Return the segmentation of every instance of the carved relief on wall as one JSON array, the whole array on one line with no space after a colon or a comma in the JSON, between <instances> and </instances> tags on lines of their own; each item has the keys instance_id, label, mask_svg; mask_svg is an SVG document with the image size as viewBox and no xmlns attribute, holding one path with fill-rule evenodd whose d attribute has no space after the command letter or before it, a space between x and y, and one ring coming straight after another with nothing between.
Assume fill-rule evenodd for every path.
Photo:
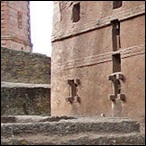
<instances>
[{"instance_id":1,"label":"carved relief on wall","mask_svg":"<svg viewBox=\"0 0 146 146\"><path fill-rule=\"evenodd\" d=\"M23 25L22 24L22 14L19 10L17 13L18 28L22 29Z\"/></svg>"}]
</instances>

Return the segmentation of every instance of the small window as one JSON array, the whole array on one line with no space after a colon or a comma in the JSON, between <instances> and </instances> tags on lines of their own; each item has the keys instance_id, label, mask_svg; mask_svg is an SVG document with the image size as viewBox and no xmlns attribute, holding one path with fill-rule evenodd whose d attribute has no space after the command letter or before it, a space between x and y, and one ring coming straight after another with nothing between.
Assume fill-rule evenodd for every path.
<instances>
[{"instance_id":1,"label":"small window","mask_svg":"<svg viewBox=\"0 0 146 146\"><path fill-rule=\"evenodd\" d=\"M112 37L113 51L117 51L120 47L121 49L120 35L120 22L117 18L116 20L112 20L111 22L112 26Z\"/></svg>"},{"instance_id":2,"label":"small window","mask_svg":"<svg viewBox=\"0 0 146 146\"><path fill-rule=\"evenodd\" d=\"M122 1L113 1L113 9L120 8L122 5Z\"/></svg>"},{"instance_id":3,"label":"small window","mask_svg":"<svg viewBox=\"0 0 146 146\"><path fill-rule=\"evenodd\" d=\"M78 22L80 19L80 3L73 5L72 16L72 21L74 22Z\"/></svg>"},{"instance_id":4,"label":"small window","mask_svg":"<svg viewBox=\"0 0 146 146\"><path fill-rule=\"evenodd\" d=\"M112 29L114 30L115 35L120 35L120 21L117 19L113 20L111 22L112 25Z\"/></svg>"},{"instance_id":5,"label":"small window","mask_svg":"<svg viewBox=\"0 0 146 146\"><path fill-rule=\"evenodd\" d=\"M121 70L121 55L119 54L114 54L112 55L113 67L113 73L116 72L120 72Z\"/></svg>"}]
</instances>

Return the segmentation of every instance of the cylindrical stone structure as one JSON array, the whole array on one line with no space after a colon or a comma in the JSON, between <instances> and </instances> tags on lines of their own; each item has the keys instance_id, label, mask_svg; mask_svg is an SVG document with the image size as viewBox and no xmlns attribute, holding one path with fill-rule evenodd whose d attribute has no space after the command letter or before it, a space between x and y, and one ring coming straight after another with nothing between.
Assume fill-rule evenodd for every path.
<instances>
[{"instance_id":1,"label":"cylindrical stone structure","mask_svg":"<svg viewBox=\"0 0 146 146\"><path fill-rule=\"evenodd\" d=\"M1 1L1 45L2 47L11 49L27 51L27 52L31 52L32 50L32 45L30 35L30 14L29 1Z\"/></svg>"}]
</instances>

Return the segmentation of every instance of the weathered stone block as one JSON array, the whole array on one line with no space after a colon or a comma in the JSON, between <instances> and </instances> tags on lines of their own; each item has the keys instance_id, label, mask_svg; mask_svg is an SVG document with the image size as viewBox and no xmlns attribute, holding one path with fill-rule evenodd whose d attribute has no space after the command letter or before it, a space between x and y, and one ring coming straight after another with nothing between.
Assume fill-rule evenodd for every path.
<instances>
[{"instance_id":1,"label":"weathered stone block","mask_svg":"<svg viewBox=\"0 0 146 146\"><path fill-rule=\"evenodd\" d=\"M2 82L1 91L1 115L50 115L50 86L49 84L45 86L46 85L41 84L37 85L38 84L34 84L12 83L5 83L4 86Z\"/></svg>"}]
</instances>

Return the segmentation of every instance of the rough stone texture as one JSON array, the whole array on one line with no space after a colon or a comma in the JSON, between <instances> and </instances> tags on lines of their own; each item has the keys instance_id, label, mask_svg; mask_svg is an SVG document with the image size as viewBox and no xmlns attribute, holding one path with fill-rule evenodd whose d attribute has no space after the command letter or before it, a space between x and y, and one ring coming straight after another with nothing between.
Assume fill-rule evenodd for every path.
<instances>
[{"instance_id":1,"label":"rough stone texture","mask_svg":"<svg viewBox=\"0 0 146 146\"><path fill-rule=\"evenodd\" d=\"M51 122L60 121L62 119L66 120L71 119L76 119L76 117L60 116L49 116L33 115L11 115L5 116L7 115L2 115L1 118L1 123L29 123L44 122Z\"/></svg>"},{"instance_id":2,"label":"rough stone texture","mask_svg":"<svg viewBox=\"0 0 146 146\"><path fill-rule=\"evenodd\" d=\"M29 1L2 1L1 4L1 46L11 49L20 50L31 52L32 50L32 46L30 36L30 16Z\"/></svg>"},{"instance_id":3,"label":"rough stone texture","mask_svg":"<svg viewBox=\"0 0 146 146\"><path fill-rule=\"evenodd\" d=\"M145 77L144 65L145 55L144 57L145 49L145 9L145 1L123 1L123 6L117 9L113 9L112 5L112 1L96 1L92 2L88 1L54 1L54 13L52 43L53 47L52 56L52 64L51 73L52 71L51 82L52 87L51 94L51 115L66 115L70 116L75 115L99 115L102 113L109 117L119 109L119 116L126 116L141 121L145 121L145 83L144 85ZM108 95L113 93L113 87L112 82L108 80L109 75L113 73L112 69L113 67L112 55L118 53L121 55L121 72L123 73L125 80L121 82L121 93L125 94L127 102L117 99L115 103L108 100ZM117 48L117 51L113 50L112 39L112 28L111 21L119 18L120 26L120 36L121 48ZM73 103L67 102L66 98L70 96L70 85L66 82L70 79L80 79L80 84L77 88L77 93L80 98L80 102L74 101ZM72 22L72 12L73 6L78 3L80 3L80 20L77 22Z\"/></svg>"},{"instance_id":4,"label":"rough stone texture","mask_svg":"<svg viewBox=\"0 0 146 146\"><path fill-rule=\"evenodd\" d=\"M1 81L19 83L24 83L43 84L50 84L51 65L51 58L45 55L44 55L37 53L32 53L28 52L20 51L13 50L1 47Z\"/></svg>"},{"instance_id":5,"label":"rough stone texture","mask_svg":"<svg viewBox=\"0 0 146 146\"><path fill-rule=\"evenodd\" d=\"M125 118L93 117L72 117L62 116L58 117L50 116L10 116L6 117L2 117L3 121L1 127L1 144L6 145L6 144L11 145L15 144L16 145L39 145L37 144L44 145L49 145L53 144L54 145L58 144L63 145L106 145L104 144L111 145L116 145L114 144L123 145L132 145L130 144L137 145L141 145L145 143L144 135L139 133L140 127L139 123ZM9 119L10 123L3 120ZM15 117L15 122L11 120Z\"/></svg>"},{"instance_id":6,"label":"rough stone texture","mask_svg":"<svg viewBox=\"0 0 146 146\"><path fill-rule=\"evenodd\" d=\"M50 115L50 87L51 62L51 58L41 54L34 53L15 50L13 50L5 48L1 48L1 115L25 115L23 114L30 115Z\"/></svg>"},{"instance_id":7,"label":"rough stone texture","mask_svg":"<svg viewBox=\"0 0 146 146\"><path fill-rule=\"evenodd\" d=\"M3 83L2 81L1 90L1 115L50 115L50 85L48 84L34 84L16 83Z\"/></svg>"},{"instance_id":8,"label":"rough stone texture","mask_svg":"<svg viewBox=\"0 0 146 146\"><path fill-rule=\"evenodd\" d=\"M113 134L104 135L100 134L100 135L90 133L84 134L86 133L77 135L77 134L64 137L59 137L55 135L42 135L38 134L32 135L25 135L13 137L8 138L4 138L3 135L1 139L1 144L4 145L144 145L145 143L145 139L144 135L136 134L138 133L131 134L127 134L115 135L117 134L111 135Z\"/></svg>"},{"instance_id":9,"label":"rough stone texture","mask_svg":"<svg viewBox=\"0 0 146 146\"><path fill-rule=\"evenodd\" d=\"M48 121L42 122L36 122L34 125L34 122L24 123L12 123L2 124L1 134L6 136L7 135L11 135L13 131L14 136L15 135L28 132L33 134L36 133L46 133L51 134L64 135L77 133L84 132L92 132L90 131L97 133L123 133L140 132L139 130L140 126L137 122L126 120L128 119L116 119L104 118L100 119L92 118L79 118L77 119L73 119L63 120L63 119L57 122L55 120L51 122L46 122Z\"/></svg>"}]
</instances>

